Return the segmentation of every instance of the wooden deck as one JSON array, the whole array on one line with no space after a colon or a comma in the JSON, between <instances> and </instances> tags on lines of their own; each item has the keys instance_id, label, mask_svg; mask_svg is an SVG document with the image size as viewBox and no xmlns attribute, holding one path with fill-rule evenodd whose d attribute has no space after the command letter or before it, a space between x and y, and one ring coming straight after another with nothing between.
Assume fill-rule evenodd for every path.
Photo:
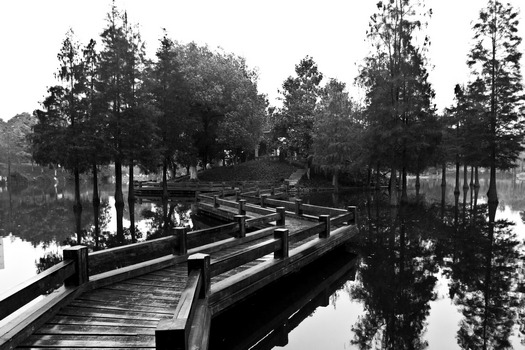
<instances>
[{"instance_id":1,"label":"wooden deck","mask_svg":"<svg viewBox=\"0 0 525 350\"><path fill-rule=\"evenodd\" d=\"M90 267L89 281L72 282L71 278L78 278L73 272L63 272L66 285L50 295L41 304L23 313L14 323L0 329L0 349L24 348L28 349L94 349L101 348L124 349L161 349L171 347L178 336L184 345L180 348L207 348L211 319L262 288L307 265L326 253L347 242L357 233L355 225L355 209L344 210L303 205L299 202L286 202L270 198L245 197L260 205L233 198L220 198L216 196L200 196L199 211L234 221L230 224L205 230L189 232L179 229L174 236L91 254L87 257ZM207 253L208 269L196 273L187 263L188 256L196 257ZM1 304L17 293L28 293L27 289L35 289L32 283L0 299ZM114 260L121 263L104 269L97 266ZM65 260L63 269L72 264Z\"/></svg>"}]
</instances>

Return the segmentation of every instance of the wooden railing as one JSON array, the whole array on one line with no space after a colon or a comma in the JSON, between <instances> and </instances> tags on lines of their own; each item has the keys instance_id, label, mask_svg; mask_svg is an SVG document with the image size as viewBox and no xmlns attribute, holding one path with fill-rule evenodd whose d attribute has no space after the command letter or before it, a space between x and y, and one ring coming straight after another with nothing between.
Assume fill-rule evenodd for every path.
<instances>
[{"instance_id":1,"label":"wooden railing","mask_svg":"<svg viewBox=\"0 0 525 350\"><path fill-rule=\"evenodd\" d=\"M179 302L172 318L166 319L162 319L159 323L155 331L155 337L156 349L162 350L181 349L192 349L192 345L199 344L198 348L207 349L208 337L207 331L211 321L211 315L208 308L207 301L210 289L210 259L209 255L203 254L196 254L188 257L188 278L186 286L181 295Z\"/></svg>"},{"instance_id":2,"label":"wooden railing","mask_svg":"<svg viewBox=\"0 0 525 350\"><path fill-rule=\"evenodd\" d=\"M239 297L239 290L247 291L249 284L264 285L295 268L293 264L285 267L279 263L272 263L258 267L249 273L238 274L220 282L214 294L210 294L210 278L273 253L275 262L282 262L290 258L289 245L315 235L319 237L295 249L293 261L313 259L325 249L344 240L341 236L345 228L332 230L331 226L356 223L356 207L350 207L346 210L303 205L300 201L288 202L267 198L261 199L263 205L283 205L276 208L266 208L247 205L246 200L232 201L219 198L199 195L200 199L209 203L212 210L221 206L226 206L237 209L234 215L235 222L217 227L189 232L184 227L175 228L172 236L105 250L88 254L86 247L78 246L64 249L64 261L8 292L0 295L0 319L7 317L37 297L48 292L58 285L65 285L0 329L0 350L13 348L19 340L29 335L32 330L46 322L56 310L84 291L188 260L189 276L188 282L175 313L171 321L162 321L156 333L159 349L167 347L175 339L183 345L197 340L207 342L207 336L202 328L208 324L214 311L224 306L215 304L231 293L231 301ZM284 227L286 220L286 208L293 209L296 215L324 212L316 218L320 223L291 234ZM195 253L204 252L210 254L246 242L267 237L268 238L249 247L210 262L209 256ZM246 229L270 223L275 221L275 225L252 232ZM260 213L261 217L246 219L246 209ZM332 234L336 235L335 243L328 239ZM232 236L224 239L224 233ZM214 303L212 308L209 304L210 299Z\"/></svg>"},{"instance_id":3,"label":"wooden railing","mask_svg":"<svg viewBox=\"0 0 525 350\"><path fill-rule=\"evenodd\" d=\"M47 320L46 315L67 302L76 294L77 290L88 281L87 258L87 247L79 246L63 249L63 261L10 290L0 295L0 320L12 315L13 319L0 329L0 349L10 349L15 347L19 341L29 335L31 330L41 325ZM41 299L33 306L17 315L12 314L36 298L49 293L61 285L65 286L52 292L48 297Z\"/></svg>"},{"instance_id":4,"label":"wooden railing","mask_svg":"<svg viewBox=\"0 0 525 350\"><path fill-rule=\"evenodd\" d=\"M161 320L155 332L156 349L166 350L171 349L178 349L207 348L208 336L204 330L209 330L211 314L208 304L208 300L211 283L211 277L218 275L273 252L275 260L287 258L289 249L288 238L288 229L276 229L273 238L222 259L210 263L210 256L206 254L196 254L188 257L188 280L172 318Z\"/></svg>"}]
</instances>

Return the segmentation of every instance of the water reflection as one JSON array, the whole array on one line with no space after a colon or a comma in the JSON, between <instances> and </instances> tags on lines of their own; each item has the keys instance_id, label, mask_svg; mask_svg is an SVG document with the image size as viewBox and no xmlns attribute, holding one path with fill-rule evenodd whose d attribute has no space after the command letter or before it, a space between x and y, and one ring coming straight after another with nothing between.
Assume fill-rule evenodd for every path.
<instances>
[{"instance_id":1,"label":"water reflection","mask_svg":"<svg viewBox=\"0 0 525 350\"><path fill-rule=\"evenodd\" d=\"M438 269L438 261L432 236L439 224L439 220L420 220L421 216L427 214L422 206L406 206L398 210L396 207L384 208L379 201L367 206L368 216L364 218L363 232L360 236L359 249L362 260L358 268L358 282L351 290L351 297L362 302L366 311L351 328L355 335L351 343L362 349L369 349L379 341L383 349L425 349L428 345L422 337L426 327L426 320L430 307L429 302L435 299L434 288L437 280L434 276Z\"/></svg>"},{"instance_id":2,"label":"water reflection","mask_svg":"<svg viewBox=\"0 0 525 350\"><path fill-rule=\"evenodd\" d=\"M320 314L323 307L334 306L339 302L339 297L343 296L348 292L346 281L353 280L355 273L355 265L356 259L354 254L340 250L322 258L290 277L273 284L260 291L245 301L239 306L214 318L212 322L210 341L210 349L228 349L232 350L255 349L263 350L284 347L290 345L289 334L299 325L315 313ZM317 339L336 338L333 333L334 327L328 323L324 322L316 325ZM321 347L316 347L315 342L308 342L317 349L326 348L325 344ZM304 344L300 344L300 348L304 348ZM290 344L294 344L293 338Z\"/></svg>"},{"instance_id":3,"label":"water reflection","mask_svg":"<svg viewBox=\"0 0 525 350\"><path fill-rule=\"evenodd\" d=\"M488 205L484 204L469 213L473 217L454 227L454 233L448 243L448 253L444 262L444 268L451 280L449 289L451 298L460 308L463 318L460 323L457 335L458 344L464 349L503 349L512 348L509 338L513 331L520 311L524 305L516 288L519 280L518 259L520 259L519 242L513 230L513 223L507 220L490 220Z\"/></svg>"},{"instance_id":4,"label":"water reflection","mask_svg":"<svg viewBox=\"0 0 525 350\"><path fill-rule=\"evenodd\" d=\"M358 267L357 282L351 290L351 297L362 302L366 311L352 328L354 334L352 343L360 349L368 349L379 343L382 349L427 349L430 344L425 340L430 304L436 297L436 283L439 271L449 278L448 295L458 308L462 317L457 329L456 340L461 349L512 349L511 335L520 326L522 335L524 328L522 322L524 303L522 286L523 276L521 244L513 228L514 224L506 219L490 220L488 204L477 205L477 191L472 191L469 203L466 189L460 201L458 192L454 199L455 205L429 204L410 205L399 208L389 207L371 196L361 214L361 232L359 246L362 262Z\"/></svg>"}]
</instances>

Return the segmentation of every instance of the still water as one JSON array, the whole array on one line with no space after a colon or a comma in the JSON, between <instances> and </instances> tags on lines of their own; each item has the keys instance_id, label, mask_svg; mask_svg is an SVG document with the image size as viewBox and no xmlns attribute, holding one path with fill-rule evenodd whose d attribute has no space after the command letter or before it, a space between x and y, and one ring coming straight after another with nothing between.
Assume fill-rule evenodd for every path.
<instances>
[{"instance_id":1,"label":"still water","mask_svg":"<svg viewBox=\"0 0 525 350\"><path fill-rule=\"evenodd\" d=\"M224 349L450 349L525 349L525 301L524 297L525 183L509 178L498 179L499 204L494 227L487 223L486 195L489 180L481 178L481 187L476 197L470 187L465 194L462 189L456 205L453 189L453 179L449 177L443 203L440 178L422 180L420 204L396 209L385 204L388 194L345 193L337 195L328 193L303 196L303 202L340 207L358 205L360 236L352 254L341 250L287 280L260 293L239 307L223 314L213 321L211 350ZM14 193L0 192L0 280L0 293L36 274L36 261L47 253L60 253L62 244L72 237L73 218L71 212L74 192L66 187L54 187L50 189L30 188ZM152 204L137 204L134 210L138 228L145 238L154 228L158 208ZM101 188L103 230L109 233L115 230L112 185ZM90 189L87 185L82 192L86 234L89 238L93 220Z\"/></svg>"},{"instance_id":2,"label":"still water","mask_svg":"<svg viewBox=\"0 0 525 350\"><path fill-rule=\"evenodd\" d=\"M476 198L469 188L465 194L462 189L456 206L453 188L453 178L449 178L442 203L441 179L427 178L421 184L421 204L413 204L403 208L394 208L386 205L388 193L372 194L354 193L336 194L314 194L304 197L302 201L314 204L339 206L358 205L360 238L353 250L357 253L354 266L348 272L345 280L312 294L312 287L307 287L300 293L295 294L296 300L307 300L290 308L278 302L293 290L293 286L281 285L278 292L266 291L214 320L212 324L212 350L223 349L393 349L525 349L524 247L525 231L525 184L509 178L499 178L498 189L500 203L496 215L496 223L491 231L487 218L486 194L489 179L481 179L481 187ZM260 332L250 331L246 323L256 322L260 318L269 319ZM334 274L325 273L318 283L323 286ZM324 264L337 264L337 255ZM314 270L305 275L311 277L318 273ZM303 283L301 277L294 283Z\"/></svg>"}]
</instances>

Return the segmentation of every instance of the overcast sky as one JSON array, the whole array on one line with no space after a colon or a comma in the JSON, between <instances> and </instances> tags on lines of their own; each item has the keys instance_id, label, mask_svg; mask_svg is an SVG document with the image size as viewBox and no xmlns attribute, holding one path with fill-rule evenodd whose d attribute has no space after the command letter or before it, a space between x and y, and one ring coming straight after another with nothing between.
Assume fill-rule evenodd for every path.
<instances>
[{"instance_id":1,"label":"overcast sky","mask_svg":"<svg viewBox=\"0 0 525 350\"><path fill-rule=\"evenodd\" d=\"M127 10L130 21L139 24L142 37L146 41L148 56L153 57L162 33L162 28L166 28L171 38L182 43L194 41L214 48L220 46L226 51L245 57L249 66L259 70L259 91L268 95L271 104L275 105L282 82L294 72L294 66L307 55L312 56L323 75L345 81L352 96L359 93L353 85L360 64L369 51L364 38L370 16L375 12L377 0L324 0L320 1L298 0L267 0L263 1L233 0L117 0L117 7ZM54 75L58 67L57 53L68 29L72 28L83 45L91 38L98 40L111 4L111 0L0 0L0 118L6 120L21 112L30 112L39 107L48 86L54 84ZM430 64L434 67L429 77L437 94L435 102L440 110L452 103L454 84L468 80L466 56L471 46L472 23L487 0L427 0L426 5L434 10L427 30L432 42L429 54ZM520 21L520 37L525 38L524 22ZM521 0L510 0L517 7Z\"/></svg>"}]
</instances>

